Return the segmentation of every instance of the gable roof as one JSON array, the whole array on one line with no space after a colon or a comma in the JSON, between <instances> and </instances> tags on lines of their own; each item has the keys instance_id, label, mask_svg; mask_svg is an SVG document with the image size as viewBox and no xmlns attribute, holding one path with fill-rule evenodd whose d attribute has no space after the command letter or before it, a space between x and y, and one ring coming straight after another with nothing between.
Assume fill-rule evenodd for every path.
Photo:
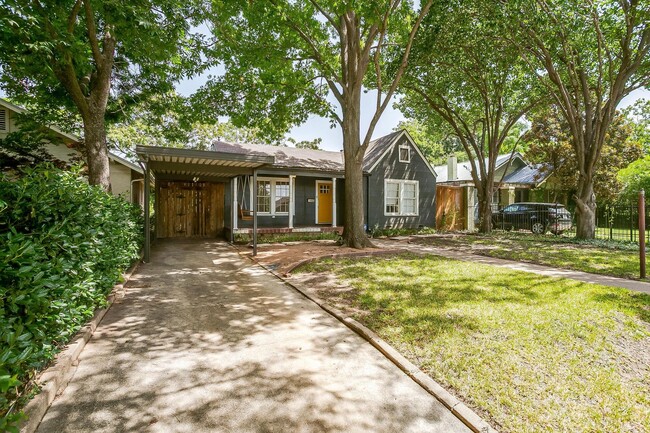
<instances>
[{"instance_id":1,"label":"gable roof","mask_svg":"<svg viewBox=\"0 0 650 433\"><path fill-rule=\"evenodd\" d=\"M344 159L342 151L333 151L306 149L299 148L243 143L231 143L215 140L212 144L212 151L263 156L272 156L276 159L272 167L291 169L301 169L331 172L344 172ZM381 137L370 142L364 157L363 172L371 172L404 134L409 140L435 176L435 172L407 132L402 130Z\"/></svg>"},{"instance_id":2,"label":"gable roof","mask_svg":"<svg viewBox=\"0 0 650 433\"><path fill-rule=\"evenodd\" d=\"M533 172L538 173L539 167L527 163L521 154L517 152L513 156L513 161L518 158L523 166L518 170L505 177L504 182L509 183L538 183L536 182L521 182L508 180L509 178L516 179L515 175L522 170L532 176ZM457 162L457 175L456 180L450 182L472 182L471 170L472 168L470 161ZM447 164L436 166L435 169L438 174L437 182L440 183L448 182L448 166ZM498 155L495 164L495 169L498 170L508 163L511 155L510 153L506 154ZM483 162L485 167L488 163L488 159L486 158ZM528 177L521 175L525 178L529 178Z\"/></svg>"},{"instance_id":3,"label":"gable roof","mask_svg":"<svg viewBox=\"0 0 650 433\"><path fill-rule=\"evenodd\" d=\"M363 167L364 171L372 171L379 162L390 149L398 137L402 135L404 131L397 131L374 140L369 143L365 154Z\"/></svg>"},{"instance_id":4,"label":"gable roof","mask_svg":"<svg viewBox=\"0 0 650 433\"><path fill-rule=\"evenodd\" d=\"M141 174L144 173L142 168L136 164L122 156L109 150L108 155L109 159L125 166ZM81 138L73 134L68 133L53 125L46 125L44 126L62 137L73 141L77 143L81 142ZM17 113L25 113L26 109L11 103L3 98L0 98L0 106Z\"/></svg>"},{"instance_id":5,"label":"gable roof","mask_svg":"<svg viewBox=\"0 0 650 433\"><path fill-rule=\"evenodd\" d=\"M342 152L329 151L278 146L253 144L247 143L231 143L215 140L212 144L212 151L236 154L260 156L271 156L275 158L274 167L283 168L296 168L301 169L338 172L344 170L344 165Z\"/></svg>"}]
</instances>

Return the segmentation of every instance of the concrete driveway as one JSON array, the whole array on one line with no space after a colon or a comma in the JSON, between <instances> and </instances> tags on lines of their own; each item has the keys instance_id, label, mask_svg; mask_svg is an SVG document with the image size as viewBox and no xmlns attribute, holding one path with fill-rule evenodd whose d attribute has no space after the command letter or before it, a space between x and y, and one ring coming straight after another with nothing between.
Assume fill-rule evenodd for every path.
<instances>
[{"instance_id":1,"label":"concrete driveway","mask_svg":"<svg viewBox=\"0 0 650 433\"><path fill-rule=\"evenodd\" d=\"M467 428L439 402L417 385L364 340L335 319L257 266L242 258L227 244L211 241L177 240L159 243L152 253L152 263L141 266L127 286L127 295L109 311L82 354L74 377L62 395L58 396L39 427L39 432L398 432L470 432Z\"/></svg>"}]
</instances>

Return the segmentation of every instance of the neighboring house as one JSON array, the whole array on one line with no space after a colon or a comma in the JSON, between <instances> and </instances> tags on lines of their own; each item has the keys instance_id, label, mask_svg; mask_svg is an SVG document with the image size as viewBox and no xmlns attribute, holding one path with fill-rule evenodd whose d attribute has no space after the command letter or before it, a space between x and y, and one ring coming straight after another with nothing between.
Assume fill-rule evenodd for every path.
<instances>
[{"instance_id":1,"label":"neighboring house","mask_svg":"<svg viewBox=\"0 0 650 433\"><path fill-rule=\"evenodd\" d=\"M344 217L345 185L343 153L339 152L247 144L234 144L217 141L213 143L212 151L138 146L136 151L141 160L147 164L148 174L155 177L155 198L157 213L157 238L193 236L232 236L238 233L251 233L256 222L260 232L304 232L341 231ZM368 228L433 226L435 222L435 173L407 132L399 131L373 141L369 144L363 164L363 179L365 220ZM257 219L253 214L255 199L257 204Z\"/></svg>"},{"instance_id":2,"label":"neighboring house","mask_svg":"<svg viewBox=\"0 0 650 433\"><path fill-rule=\"evenodd\" d=\"M440 229L453 230L474 230L476 207L478 203L476 190L471 173L471 165L469 161L458 163L455 156L450 156L446 165L436 166L435 170L437 174L436 201L436 227ZM548 176L548 170L543 170L542 164L529 164L518 152L513 155L509 154L499 155L496 160L494 182L495 191L492 200L494 207L502 207L513 203L534 200L535 195L532 190L542 184Z\"/></svg>"},{"instance_id":3,"label":"neighboring house","mask_svg":"<svg viewBox=\"0 0 650 433\"><path fill-rule=\"evenodd\" d=\"M144 201L143 186L143 171L141 167L113 152L109 152L111 189L114 195L122 195L129 201L143 206ZM53 159L69 164L82 159L82 155L76 148L82 140L78 137L65 132L56 127L47 125L47 128L55 134L60 140L60 144L49 142L44 143L44 148ZM0 139L4 139L10 133L19 131L19 126L17 120L17 115L24 112L24 109L0 98Z\"/></svg>"}]
</instances>

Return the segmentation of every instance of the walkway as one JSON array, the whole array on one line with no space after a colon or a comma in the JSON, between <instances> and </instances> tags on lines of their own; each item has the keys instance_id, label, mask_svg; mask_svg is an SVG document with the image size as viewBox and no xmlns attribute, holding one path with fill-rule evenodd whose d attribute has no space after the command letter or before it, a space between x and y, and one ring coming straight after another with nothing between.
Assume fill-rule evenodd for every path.
<instances>
[{"instance_id":1,"label":"walkway","mask_svg":"<svg viewBox=\"0 0 650 433\"><path fill-rule=\"evenodd\" d=\"M425 432L470 432L467 428L440 403L411 380L365 341L335 319L260 268L239 257L235 250L223 243L178 240L159 244L152 252L152 263L141 266L127 286L127 295L109 311L82 354L74 377L61 396L56 399L39 428L39 432Z\"/></svg>"},{"instance_id":2,"label":"walkway","mask_svg":"<svg viewBox=\"0 0 650 433\"><path fill-rule=\"evenodd\" d=\"M566 278L588 283L598 284L606 286L617 287L650 294L650 283L646 282L589 273L573 270L556 268L534 264L484 256L454 249L416 244L411 244L407 243L402 240L374 240L375 244L383 248L390 249L401 249L417 253L425 253L437 255L458 260L480 263L503 267L515 270L533 273L546 276Z\"/></svg>"}]
</instances>

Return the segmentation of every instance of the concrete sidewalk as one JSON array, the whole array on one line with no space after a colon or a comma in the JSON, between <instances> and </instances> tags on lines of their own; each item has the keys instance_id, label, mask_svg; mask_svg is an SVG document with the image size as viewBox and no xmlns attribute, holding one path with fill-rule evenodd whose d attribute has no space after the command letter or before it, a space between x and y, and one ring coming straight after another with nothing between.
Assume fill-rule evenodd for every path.
<instances>
[{"instance_id":1,"label":"concrete sidewalk","mask_svg":"<svg viewBox=\"0 0 650 433\"><path fill-rule=\"evenodd\" d=\"M95 335L83 351L74 378L50 408L38 432L432 432L467 433L469 429L438 401L409 378L368 343L337 320L257 266L241 258L235 250L222 242L179 240L160 243L153 251L151 263L142 266L127 285L127 295L106 314Z\"/></svg>"},{"instance_id":2,"label":"concrete sidewalk","mask_svg":"<svg viewBox=\"0 0 650 433\"><path fill-rule=\"evenodd\" d=\"M520 262L474 254L456 249L452 249L418 244L412 244L399 240L374 240L373 242L381 248L402 249L416 253L425 253L437 255L458 260L487 264L546 276L566 278L588 283L596 284L613 287L624 288L631 290L650 294L650 283L646 282L589 273L566 269L562 269L529 263Z\"/></svg>"}]
</instances>

